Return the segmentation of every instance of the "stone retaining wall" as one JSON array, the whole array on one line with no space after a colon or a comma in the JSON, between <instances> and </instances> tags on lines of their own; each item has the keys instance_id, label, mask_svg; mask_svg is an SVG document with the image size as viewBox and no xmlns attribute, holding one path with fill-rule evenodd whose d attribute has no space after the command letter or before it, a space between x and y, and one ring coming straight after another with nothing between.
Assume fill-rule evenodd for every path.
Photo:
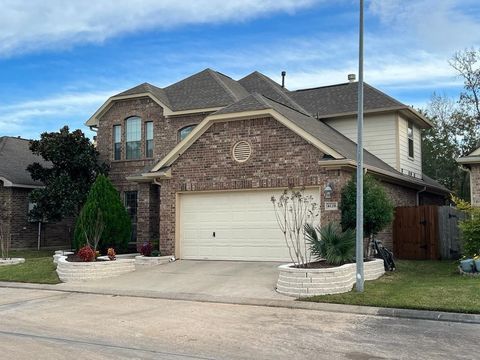
<instances>
[{"instance_id":1,"label":"stone retaining wall","mask_svg":"<svg viewBox=\"0 0 480 360\"><path fill-rule=\"evenodd\" d=\"M20 264L25 262L25 258L9 258L7 259L0 259L0 266L13 265Z\"/></svg>"},{"instance_id":2,"label":"stone retaining wall","mask_svg":"<svg viewBox=\"0 0 480 360\"><path fill-rule=\"evenodd\" d=\"M160 265L168 263L171 261L172 256L164 256L152 257L148 257L141 255L135 257L135 265L138 266L149 266Z\"/></svg>"},{"instance_id":3,"label":"stone retaining wall","mask_svg":"<svg viewBox=\"0 0 480 360\"><path fill-rule=\"evenodd\" d=\"M57 268L56 270L59 277L62 282L74 282L95 280L113 277L126 273L131 272L135 270L135 258L127 259L120 259L113 261L80 262L70 262L66 260L66 256L62 256L57 259Z\"/></svg>"},{"instance_id":4,"label":"stone retaining wall","mask_svg":"<svg viewBox=\"0 0 480 360\"><path fill-rule=\"evenodd\" d=\"M277 291L282 294L297 297L305 297L317 295L321 295L342 293L350 291L355 283L356 263L342 265L338 267L313 269L292 268L290 264L278 266L279 276L277 284ZM365 280L373 280L379 278L385 273L383 260L378 259L364 263L364 274Z\"/></svg>"}]
</instances>

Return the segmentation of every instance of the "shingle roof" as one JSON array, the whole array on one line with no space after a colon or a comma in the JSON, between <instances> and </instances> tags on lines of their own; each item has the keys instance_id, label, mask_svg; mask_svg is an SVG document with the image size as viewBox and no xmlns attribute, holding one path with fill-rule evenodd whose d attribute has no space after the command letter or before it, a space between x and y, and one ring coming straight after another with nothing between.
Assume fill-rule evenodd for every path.
<instances>
[{"instance_id":1,"label":"shingle roof","mask_svg":"<svg viewBox=\"0 0 480 360\"><path fill-rule=\"evenodd\" d=\"M316 119L309 115L287 106L267 97L257 93L253 93L247 97L237 102L214 113L215 114L223 114L268 109L273 109L291 121L302 129L342 155L345 159L356 160L357 144L345 136L322 121ZM364 149L364 162L365 164L393 174L397 177L409 182L416 182L420 185L425 185L437 188L444 191L449 190L434 180L424 175L424 179L415 179L401 173L377 157Z\"/></svg>"},{"instance_id":2,"label":"shingle roof","mask_svg":"<svg viewBox=\"0 0 480 360\"><path fill-rule=\"evenodd\" d=\"M49 164L43 158L32 153L29 148L29 140L11 137L0 137L0 176L17 185L30 186L41 186L41 182L33 181L29 172L26 171L27 166L35 162L45 165Z\"/></svg>"},{"instance_id":3,"label":"shingle roof","mask_svg":"<svg viewBox=\"0 0 480 360\"><path fill-rule=\"evenodd\" d=\"M207 69L169 86L164 89L167 96L170 102L172 110L184 110L208 108L219 107L228 105L248 95L248 92L239 84L230 78L211 69Z\"/></svg>"},{"instance_id":4,"label":"shingle roof","mask_svg":"<svg viewBox=\"0 0 480 360\"><path fill-rule=\"evenodd\" d=\"M329 86L293 91L289 94L291 97L314 116L325 117L329 115L356 112L358 105L358 82L353 82ZM396 100L377 89L365 83L364 86L364 109L367 110L407 107L406 105Z\"/></svg>"},{"instance_id":5,"label":"shingle roof","mask_svg":"<svg viewBox=\"0 0 480 360\"><path fill-rule=\"evenodd\" d=\"M305 113L308 112L290 97L290 93L287 89L283 88L277 83L265 75L256 71L243 78L238 81L249 93L258 93L263 95L269 98Z\"/></svg>"},{"instance_id":6,"label":"shingle roof","mask_svg":"<svg viewBox=\"0 0 480 360\"><path fill-rule=\"evenodd\" d=\"M150 93L152 94L166 105L170 107L171 106L168 98L166 94L164 89L155 86L146 82L144 83L136 86L132 88L120 93L115 95L114 97L119 96L125 96L138 94L145 93Z\"/></svg>"},{"instance_id":7,"label":"shingle roof","mask_svg":"<svg viewBox=\"0 0 480 360\"><path fill-rule=\"evenodd\" d=\"M256 71L237 81L225 75L211 69L206 69L200 72L173 84L163 89L148 83L141 84L114 96L125 96L146 93L150 93L171 109L176 111L222 107L227 106L253 93L259 93L273 100L304 113L308 113L314 116L325 117L332 115L346 113L353 113L357 111L357 89L358 83L347 83L329 86L293 91L283 88L277 83L260 72ZM407 106L365 83L364 90L364 98L365 110L407 108Z\"/></svg>"},{"instance_id":8,"label":"shingle roof","mask_svg":"<svg viewBox=\"0 0 480 360\"><path fill-rule=\"evenodd\" d=\"M447 192L450 192L450 190L443 185L437 181L424 174L422 174L422 179L427 185L435 187L442 189Z\"/></svg>"},{"instance_id":9,"label":"shingle roof","mask_svg":"<svg viewBox=\"0 0 480 360\"><path fill-rule=\"evenodd\" d=\"M214 113L214 115L266 109L273 109L294 123L308 133L339 153L347 159L356 160L356 143L349 139L345 136L325 123L299 111L260 94L254 93L239 101ZM397 171L372 154L365 150L364 155L364 159L365 163L382 169L388 171Z\"/></svg>"}]
</instances>

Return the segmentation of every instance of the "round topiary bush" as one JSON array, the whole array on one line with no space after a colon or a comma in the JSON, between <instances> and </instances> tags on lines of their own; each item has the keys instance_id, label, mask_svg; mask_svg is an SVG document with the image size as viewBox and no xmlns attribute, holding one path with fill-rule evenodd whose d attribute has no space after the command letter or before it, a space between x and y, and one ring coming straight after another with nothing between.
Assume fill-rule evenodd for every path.
<instances>
[{"instance_id":1,"label":"round topiary bush","mask_svg":"<svg viewBox=\"0 0 480 360\"><path fill-rule=\"evenodd\" d=\"M98 248L104 254L110 246L120 253L126 251L131 237L131 220L121 200L118 192L113 186L109 179L103 175L99 175L88 193L87 200L82 209L76 223L74 234L74 245L77 250L84 246L88 242L87 238L91 239L95 237L99 227L99 221L101 221L101 231Z\"/></svg>"}]
</instances>

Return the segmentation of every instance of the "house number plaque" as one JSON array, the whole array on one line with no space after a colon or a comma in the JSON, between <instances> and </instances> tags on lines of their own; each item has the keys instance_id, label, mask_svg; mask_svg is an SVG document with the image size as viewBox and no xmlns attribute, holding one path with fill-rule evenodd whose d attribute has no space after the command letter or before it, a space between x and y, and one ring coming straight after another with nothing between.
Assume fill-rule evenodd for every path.
<instances>
[{"instance_id":1,"label":"house number plaque","mask_svg":"<svg viewBox=\"0 0 480 360\"><path fill-rule=\"evenodd\" d=\"M334 210L338 210L338 202L325 202L325 210L330 211Z\"/></svg>"}]
</instances>

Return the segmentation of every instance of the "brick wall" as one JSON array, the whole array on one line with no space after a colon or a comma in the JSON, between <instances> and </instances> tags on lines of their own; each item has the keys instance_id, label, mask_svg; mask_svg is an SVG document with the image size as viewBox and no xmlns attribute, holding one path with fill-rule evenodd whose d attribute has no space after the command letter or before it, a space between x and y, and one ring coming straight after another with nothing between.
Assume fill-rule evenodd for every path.
<instances>
[{"instance_id":1,"label":"brick wall","mask_svg":"<svg viewBox=\"0 0 480 360\"><path fill-rule=\"evenodd\" d=\"M399 185L383 182L381 183L392 201L395 207L402 206L416 206L416 198L417 190L413 189L406 188ZM377 235L377 239L381 240L386 247L391 250L393 249L393 240L392 223L387 226L384 230Z\"/></svg>"},{"instance_id":2,"label":"brick wall","mask_svg":"<svg viewBox=\"0 0 480 360\"><path fill-rule=\"evenodd\" d=\"M28 222L28 195L31 189L19 188L8 188L0 186L0 202L7 204L7 210L9 218L7 226L7 235L10 239L10 247L13 249L30 248L36 248L38 241L38 222ZM70 247L73 228L73 219L66 219L61 222L42 224L40 243L42 247L56 247L61 248Z\"/></svg>"},{"instance_id":3,"label":"brick wall","mask_svg":"<svg viewBox=\"0 0 480 360\"><path fill-rule=\"evenodd\" d=\"M351 179L354 169L327 170L318 164L324 154L272 118L216 123L199 138L172 166L172 179L162 180L160 208L160 251L165 254L175 254L175 207L176 191L195 191L263 188L319 185L322 190L329 182L334 190L333 197L327 201L340 201L342 187ZM414 206L416 202L416 190L385 182L381 182L395 206ZM240 140L247 140L252 146L252 157L245 163L236 163L231 155L233 145ZM332 221L340 221L340 211L327 211L324 207L325 200L322 193L321 221L323 225ZM388 248L392 248L392 228L390 224L379 236Z\"/></svg>"},{"instance_id":4,"label":"brick wall","mask_svg":"<svg viewBox=\"0 0 480 360\"><path fill-rule=\"evenodd\" d=\"M476 206L480 206L480 164L471 164L470 174L471 188L471 201L472 205Z\"/></svg>"},{"instance_id":5,"label":"brick wall","mask_svg":"<svg viewBox=\"0 0 480 360\"><path fill-rule=\"evenodd\" d=\"M318 165L324 154L272 118L257 119L213 124L172 166L172 179L162 181L160 197L160 251L165 254L175 254L175 207L176 191L195 191L237 189L284 188L292 185L297 187L317 185L323 189L327 183L332 183L335 189L340 189L350 177L350 173L342 170L327 170ZM252 157L245 163L237 163L232 157L232 148L238 140L246 140L252 145ZM322 222L339 219L339 211L322 211ZM340 192L336 190L331 201L339 201Z\"/></svg>"},{"instance_id":6,"label":"brick wall","mask_svg":"<svg viewBox=\"0 0 480 360\"><path fill-rule=\"evenodd\" d=\"M114 103L110 109L104 113L99 121L99 126L97 134L97 148L100 153L100 158L110 164L109 178L118 190L123 202L125 191L138 191L137 226L137 245L140 246L143 242L158 239L159 219L159 190L157 185L137 183L127 180L126 176L137 175L150 170L153 165L167 154L178 142L178 131L186 126L198 124L207 114L187 116L180 116L165 118L163 114L163 110L159 105L149 98L140 98L119 101ZM133 115L142 118L141 160L125 160L125 120ZM146 121L152 121L154 129L154 143L153 158L145 159L145 125ZM122 160L113 160L113 125L122 125Z\"/></svg>"}]
</instances>

